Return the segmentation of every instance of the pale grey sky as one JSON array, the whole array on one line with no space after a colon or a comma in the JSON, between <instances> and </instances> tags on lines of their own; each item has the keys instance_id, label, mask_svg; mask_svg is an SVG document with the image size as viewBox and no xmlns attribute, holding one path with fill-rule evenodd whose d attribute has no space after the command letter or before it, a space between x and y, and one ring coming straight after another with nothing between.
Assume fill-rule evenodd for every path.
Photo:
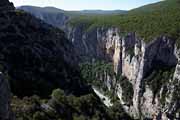
<instances>
[{"instance_id":1,"label":"pale grey sky","mask_svg":"<svg viewBox=\"0 0 180 120\"><path fill-rule=\"evenodd\" d=\"M29 5L45 7L43 6L53 6L61 9L68 10L82 10L89 9L87 10L94 9L111 10L119 9L122 10L127 10L131 9L144 5L157 2L162 0L9 0L13 2L15 6Z\"/></svg>"}]
</instances>

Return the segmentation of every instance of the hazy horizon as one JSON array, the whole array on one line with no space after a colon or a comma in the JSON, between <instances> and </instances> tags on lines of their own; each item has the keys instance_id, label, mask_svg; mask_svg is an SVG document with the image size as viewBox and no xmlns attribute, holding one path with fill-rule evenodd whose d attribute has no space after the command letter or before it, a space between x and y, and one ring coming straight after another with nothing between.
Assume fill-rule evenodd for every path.
<instances>
[{"instance_id":1,"label":"hazy horizon","mask_svg":"<svg viewBox=\"0 0 180 120\"><path fill-rule=\"evenodd\" d=\"M87 10L128 10L132 9L145 5L158 2L163 0L143 0L139 1L135 0L128 0L124 1L116 0L107 0L105 3L104 0L97 0L99 1L91 0L78 0L74 1L70 0L35 0L11 0L9 1L13 2L16 7L23 6L29 6L46 7L55 7L61 9L70 11Z\"/></svg>"}]
</instances>

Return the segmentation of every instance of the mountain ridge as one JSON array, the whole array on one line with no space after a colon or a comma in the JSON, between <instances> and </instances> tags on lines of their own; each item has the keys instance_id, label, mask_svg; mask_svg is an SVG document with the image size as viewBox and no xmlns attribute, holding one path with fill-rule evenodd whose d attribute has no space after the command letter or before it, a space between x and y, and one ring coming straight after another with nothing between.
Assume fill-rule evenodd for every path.
<instances>
[{"instance_id":1,"label":"mountain ridge","mask_svg":"<svg viewBox=\"0 0 180 120\"><path fill-rule=\"evenodd\" d=\"M89 9L85 10L65 10L58 8L50 6L43 7L33 6L20 6L16 8L19 9L23 9L25 10L27 8L35 9L40 11L53 12L57 13L58 12L64 12L68 14L68 13L70 14L74 13L72 14L86 15L84 14L95 15L101 15L116 14L124 14L128 11L124 10L97 10L99 9L95 10L87 10Z\"/></svg>"}]
</instances>

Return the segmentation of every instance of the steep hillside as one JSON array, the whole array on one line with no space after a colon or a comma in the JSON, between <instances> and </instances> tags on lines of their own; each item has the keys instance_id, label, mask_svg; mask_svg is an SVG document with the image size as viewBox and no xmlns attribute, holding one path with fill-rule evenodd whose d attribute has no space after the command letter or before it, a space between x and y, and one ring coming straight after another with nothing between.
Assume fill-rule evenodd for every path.
<instances>
[{"instance_id":1,"label":"steep hillside","mask_svg":"<svg viewBox=\"0 0 180 120\"><path fill-rule=\"evenodd\" d=\"M45 7L45 8L30 6L23 6L18 8L19 9L21 9L28 12L32 14L38 18L42 20L47 22L47 23L56 27L58 27L64 29L64 28L66 24L69 19L70 16L64 11L63 10L51 7Z\"/></svg>"},{"instance_id":2,"label":"steep hillside","mask_svg":"<svg viewBox=\"0 0 180 120\"><path fill-rule=\"evenodd\" d=\"M173 6L175 9L180 6L179 5L178 3L180 2L179 0L165 0L157 3L155 3L146 5L132 10L129 12L133 13L148 12L152 12L157 10L161 10L162 11L168 9L172 9Z\"/></svg>"},{"instance_id":3,"label":"steep hillside","mask_svg":"<svg viewBox=\"0 0 180 120\"><path fill-rule=\"evenodd\" d=\"M78 67L74 64L76 64L77 56L73 51L73 46L66 38L64 32L51 26L46 24L27 13L21 11L9 10L8 12L7 8L2 8L6 11L0 11L0 26L1 24L0 33L0 58L1 70L3 73L7 72L10 82L13 93L19 96L31 95L36 94L42 96L48 96L54 88L60 87L68 92L76 93L79 94L83 93L83 85L80 80L81 79L78 72Z\"/></svg>"},{"instance_id":4,"label":"steep hillside","mask_svg":"<svg viewBox=\"0 0 180 120\"><path fill-rule=\"evenodd\" d=\"M23 10L30 13L34 15L38 18L42 20L43 20L49 24L54 25L52 26L58 27L62 29L66 29L66 25L71 18L77 17L82 15L89 16L93 16L100 15L100 16L104 15L108 15L115 14L113 15L120 14L125 14L126 12L127 11L119 10L111 10L107 11L103 10L90 10L74 11L65 11L57 8L51 7L43 7L27 6L23 6L16 8L22 10Z\"/></svg>"}]
</instances>

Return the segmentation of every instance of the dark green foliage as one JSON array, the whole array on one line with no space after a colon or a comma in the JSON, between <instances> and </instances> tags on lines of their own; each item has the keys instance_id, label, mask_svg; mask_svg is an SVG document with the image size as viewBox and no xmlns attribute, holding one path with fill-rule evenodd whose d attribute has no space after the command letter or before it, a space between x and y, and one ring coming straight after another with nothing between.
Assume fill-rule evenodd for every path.
<instances>
[{"instance_id":1,"label":"dark green foliage","mask_svg":"<svg viewBox=\"0 0 180 120\"><path fill-rule=\"evenodd\" d=\"M175 79L173 82L174 87L175 91L173 94L173 101L178 100L180 99L180 81L179 83L178 79ZM180 103L179 102L179 104L180 104Z\"/></svg>"},{"instance_id":2,"label":"dark green foliage","mask_svg":"<svg viewBox=\"0 0 180 120\"><path fill-rule=\"evenodd\" d=\"M124 111L124 110L119 102L116 101L113 106L109 109L109 114L112 118L114 120L132 120Z\"/></svg>"},{"instance_id":3,"label":"dark green foliage","mask_svg":"<svg viewBox=\"0 0 180 120\"><path fill-rule=\"evenodd\" d=\"M169 80L170 79L174 78L173 77L174 69L172 69L168 70L170 69L165 70L161 69L159 70L154 70L151 75L147 78L145 79L147 83L150 87L154 94L158 93L161 88L161 86L166 84Z\"/></svg>"},{"instance_id":4,"label":"dark green foliage","mask_svg":"<svg viewBox=\"0 0 180 120\"><path fill-rule=\"evenodd\" d=\"M15 10L17 11L13 11L5 13L0 13L0 26L2 26L0 29L0 60L1 70L8 73L12 92L17 95L21 97L36 94L45 97L49 95L54 88L60 87L68 92L76 93L79 94L83 93L84 88L80 88L84 86L81 80L80 74L77 66L75 65L76 61L76 55L70 53L73 53L73 47L70 42L66 38L64 32L58 29L46 24L27 13Z\"/></svg>"},{"instance_id":5,"label":"dark green foliage","mask_svg":"<svg viewBox=\"0 0 180 120\"><path fill-rule=\"evenodd\" d=\"M123 100L127 102L127 104L132 104L133 92L133 88L132 84L128 81L128 79L120 75L116 75L113 71L113 65L109 63L102 62L98 61L100 62L89 63L85 63L80 65L81 70L81 74L83 77L83 78L87 80L87 84L88 83L91 85L93 85L99 88L99 89L104 91L106 95L110 97L114 101L116 101L116 95L114 94L115 90L110 90L112 91L107 90L107 86L105 84L103 79L101 79L106 77L104 76L107 74L111 76L112 78L116 78L116 80L115 81L121 85L123 92ZM104 75L105 72L106 74ZM102 77L103 75L104 77Z\"/></svg>"},{"instance_id":6,"label":"dark green foliage","mask_svg":"<svg viewBox=\"0 0 180 120\"><path fill-rule=\"evenodd\" d=\"M169 80L173 78L174 70L174 68L166 68L160 67L162 68L155 69L150 75L149 74L147 78L145 78L145 81L150 88L153 92L154 95L158 95L156 94L159 93L161 88L163 87L162 96L160 100L163 105L165 102L165 100L167 92L167 85L169 84Z\"/></svg>"},{"instance_id":7,"label":"dark green foliage","mask_svg":"<svg viewBox=\"0 0 180 120\"><path fill-rule=\"evenodd\" d=\"M22 99L16 98L18 97L13 97L11 105L13 111L17 120L42 120L42 117L43 119L44 120L48 120L46 119L43 118L45 118L44 115L44 114L40 109L41 100L40 99L38 96L34 96L30 97L25 97Z\"/></svg>"},{"instance_id":8,"label":"dark green foliage","mask_svg":"<svg viewBox=\"0 0 180 120\"><path fill-rule=\"evenodd\" d=\"M168 9L172 8L173 5L176 9L178 7L178 3L180 3L180 1L178 0L165 0L165 2L163 1L156 3L147 5L134 9L130 11L131 15L133 12L133 14L140 13L144 13L156 11L157 9L160 10Z\"/></svg>"},{"instance_id":9,"label":"dark green foliage","mask_svg":"<svg viewBox=\"0 0 180 120\"><path fill-rule=\"evenodd\" d=\"M133 93L134 89L133 91L133 86L126 77L119 75L118 80L117 78L118 84L119 82L122 88L122 94L123 98L122 99L128 104L132 105L132 101L134 92Z\"/></svg>"},{"instance_id":10,"label":"dark green foliage","mask_svg":"<svg viewBox=\"0 0 180 120\"><path fill-rule=\"evenodd\" d=\"M134 55L134 47L129 48L127 49L127 53L131 56L130 57L131 60Z\"/></svg>"},{"instance_id":11,"label":"dark green foliage","mask_svg":"<svg viewBox=\"0 0 180 120\"><path fill-rule=\"evenodd\" d=\"M52 101L53 101L51 105L54 109L54 106L56 109L57 107L57 111L60 111L59 109L61 109L61 112L60 114L59 112L60 117L64 119L68 119L67 118L71 119L75 117L77 119L78 116L79 118L79 119L83 117L90 120L95 117L99 118L100 119L107 119L109 118L105 110L105 106L101 103L99 99L98 99L93 95L91 94L79 97L71 96L64 96L66 95L61 93L64 93L59 89L55 90L54 90L52 94Z\"/></svg>"},{"instance_id":12,"label":"dark green foliage","mask_svg":"<svg viewBox=\"0 0 180 120\"><path fill-rule=\"evenodd\" d=\"M99 88L105 88L106 90L106 87L103 82L105 81L103 80L106 80L107 75L111 76L112 77L114 76L113 67L114 66L110 63L107 63L103 61L96 61L98 62L90 63L89 62L80 64L81 75L86 81L88 83L92 85L94 85Z\"/></svg>"},{"instance_id":13,"label":"dark green foliage","mask_svg":"<svg viewBox=\"0 0 180 120\"><path fill-rule=\"evenodd\" d=\"M48 120L48 119L45 114L46 113L41 112L37 111L39 112L35 112L35 114L33 114L33 120Z\"/></svg>"},{"instance_id":14,"label":"dark green foliage","mask_svg":"<svg viewBox=\"0 0 180 120\"><path fill-rule=\"evenodd\" d=\"M72 95L66 96L63 90L57 89L55 90L54 90L52 94L52 98L47 102L47 100L41 100L39 97L35 96L27 98L27 97L21 100L16 97L13 98L12 103L12 107L15 114L17 120L111 120L128 119L130 120L130 118L123 110L120 104L121 103L117 103L109 109L105 107L98 97L97 98L94 94L90 94L79 97L76 97ZM42 105L47 105L51 109L47 109L49 110L43 108Z\"/></svg>"},{"instance_id":15,"label":"dark green foliage","mask_svg":"<svg viewBox=\"0 0 180 120\"><path fill-rule=\"evenodd\" d=\"M130 11L129 12L128 14L124 15L96 16L84 16L76 17L70 21L70 24L74 26L77 25L82 24L86 24L86 30L89 30L96 27L100 26L104 26L108 27L110 26L114 27L118 27L122 30L120 31L129 32L136 32L139 36L143 38L147 41L153 40L153 38L162 35L166 35L175 39L176 39L178 44L179 44L180 38L180 10L180 4L179 0L167 0L160 3L155 4L138 9Z\"/></svg>"},{"instance_id":16,"label":"dark green foliage","mask_svg":"<svg viewBox=\"0 0 180 120\"><path fill-rule=\"evenodd\" d=\"M65 104L68 106L71 106L68 112L67 110L66 113L70 113L67 115L72 115L72 118L78 119L97 120L116 120L128 118L130 119L127 115L123 110L120 104L121 103L116 103L112 108L108 109L103 105L102 105L101 101L92 94L88 94L90 95L81 96L81 97L68 96L67 95ZM62 99L59 99L59 95L62 96L63 96L62 93L64 93L60 90L58 89L54 91L52 96L56 99L56 96L58 100L57 101L58 103L56 104L62 105L63 101ZM63 109L66 110L68 109ZM64 113L63 115L65 115Z\"/></svg>"}]
</instances>

